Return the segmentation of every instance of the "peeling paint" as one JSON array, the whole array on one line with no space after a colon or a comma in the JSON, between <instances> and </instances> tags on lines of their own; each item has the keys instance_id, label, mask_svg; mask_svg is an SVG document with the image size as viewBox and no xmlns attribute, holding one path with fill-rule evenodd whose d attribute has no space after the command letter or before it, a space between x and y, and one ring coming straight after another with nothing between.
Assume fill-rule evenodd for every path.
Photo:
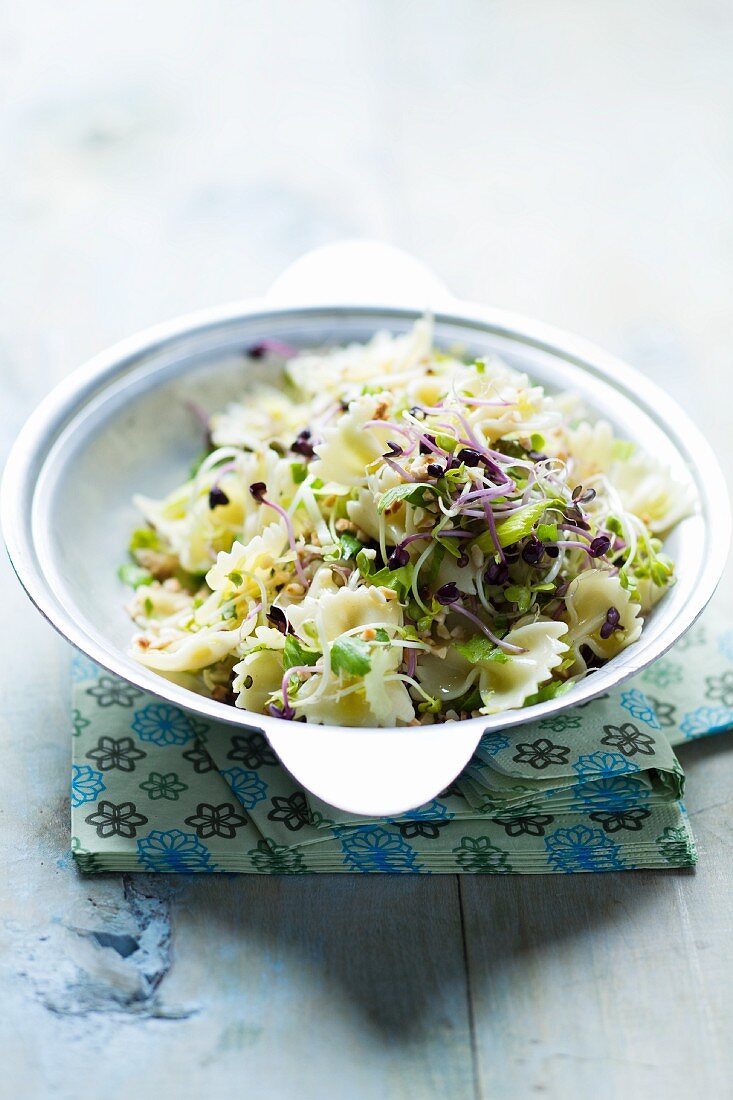
<instances>
[{"instance_id":1,"label":"peeling paint","mask_svg":"<svg viewBox=\"0 0 733 1100\"><path fill-rule=\"evenodd\" d=\"M89 926L73 925L52 920L46 931L27 944L24 953L24 969L18 973L28 980L35 996L47 1010L59 1016L80 1017L96 1014L112 1014L130 1018L186 1019L198 1010L194 1007L169 1006L163 1002L162 986L173 965L171 911L171 898L176 888L163 881L155 881L146 876L121 876L121 894L104 905L93 904Z\"/></svg>"}]
</instances>

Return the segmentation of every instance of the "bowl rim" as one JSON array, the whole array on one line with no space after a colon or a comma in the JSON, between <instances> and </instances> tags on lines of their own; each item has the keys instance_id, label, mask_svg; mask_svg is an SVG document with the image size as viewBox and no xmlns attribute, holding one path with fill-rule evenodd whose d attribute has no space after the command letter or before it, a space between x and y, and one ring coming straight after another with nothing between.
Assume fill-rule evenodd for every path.
<instances>
[{"instance_id":1,"label":"bowl rim","mask_svg":"<svg viewBox=\"0 0 733 1100\"><path fill-rule=\"evenodd\" d=\"M195 337L243 321L292 320L319 317L380 317L380 321L417 319L422 311L414 307L369 301L275 305L265 297L198 310L146 329L97 354L62 380L40 403L23 426L8 457L0 490L0 521L12 566L27 594L46 620L70 643L104 669L148 693L208 719L276 734L293 724L284 719L232 707L173 683L139 664L116 645L106 649L97 643L59 602L36 560L31 518L36 483L53 444L87 402L134 371L139 364L186 337ZM690 472L696 477L707 536L707 555L695 588L675 618L647 646L634 645L578 685L568 695L529 707L461 721L461 728L489 731L532 722L585 702L628 679L662 656L694 623L714 593L725 567L731 536L731 513L726 483L716 456L703 434L677 402L641 372L583 338L515 313L455 299L434 312L436 322L509 338L547 354L556 356L594 375L629 399L669 435L682 455L688 455ZM360 732L414 734L431 727L360 727ZM326 732L349 727L313 726Z\"/></svg>"}]
</instances>

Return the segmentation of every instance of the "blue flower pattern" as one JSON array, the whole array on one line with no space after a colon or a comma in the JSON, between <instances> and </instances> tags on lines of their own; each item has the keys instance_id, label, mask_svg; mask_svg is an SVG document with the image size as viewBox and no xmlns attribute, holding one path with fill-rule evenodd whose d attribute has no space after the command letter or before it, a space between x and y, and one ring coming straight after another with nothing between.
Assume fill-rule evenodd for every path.
<instances>
[{"instance_id":1,"label":"blue flower pattern","mask_svg":"<svg viewBox=\"0 0 733 1100\"><path fill-rule=\"evenodd\" d=\"M454 818L455 814L449 810L443 803L436 799L423 805L400 816L397 820L404 821L437 820L447 821Z\"/></svg>"},{"instance_id":2,"label":"blue flower pattern","mask_svg":"<svg viewBox=\"0 0 733 1100\"><path fill-rule=\"evenodd\" d=\"M482 736L478 745L478 749L490 756L494 757L501 751L509 747L510 743L509 737L500 731L487 733Z\"/></svg>"},{"instance_id":3,"label":"blue flower pattern","mask_svg":"<svg viewBox=\"0 0 733 1100\"><path fill-rule=\"evenodd\" d=\"M572 766L578 775L584 778L588 777L603 778L621 774L626 774L640 771L639 764L618 753L597 751L591 754L581 755Z\"/></svg>"},{"instance_id":4,"label":"blue flower pattern","mask_svg":"<svg viewBox=\"0 0 733 1100\"><path fill-rule=\"evenodd\" d=\"M680 724L680 730L686 738L698 737L725 730L733 726L733 708L722 705L716 706L700 706L695 710L688 713L684 716Z\"/></svg>"},{"instance_id":5,"label":"blue flower pattern","mask_svg":"<svg viewBox=\"0 0 733 1100\"><path fill-rule=\"evenodd\" d=\"M103 774L88 765L80 765L74 764L72 768L71 797L72 806L77 808L86 803L95 801L99 794L106 790Z\"/></svg>"},{"instance_id":6,"label":"blue flower pattern","mask_svg":"<svg viewBox=\"0 0 733 1100\"><path fill-rule=\"evenodd\" d=\"M267 784L260 777L258 772L248 770L238 767L233 767L220 773L230 785L232 792L246 810L250 810L266 798Z\"/></svg>"},{"instance_id":7,"label":"blue flower pattern","mask_svg":"<svg viewBox=\"0 0 733 1100\"><path fill-rule=\"evenodd\" d=\"M621 810L631 807L646 806L650 797L650 788L639 779L623 775L615 775L579 783L572 788L573 802L572 811L584 813L599 810Z\"/></svg>"},{"instance_id":8,"label":"blue flower pattern","mask_svg":"<svg viewBox=\"0 0 733 1100\"><path fill-rule=\"evenodd\" d=\"M733 662L733 629L724 632L719 638L718 641L719 648L724 657Z\"/></svg>"},{"instance_id":9,"label":"blue flower pattern","mask_svg":"<svg viewBox=\"0 0 733 1100\"><path fill-rule=\"evenodd\" d=\"M341 841L346 866L353 870L361 873L378 872L403 873L418 872L422 870L417 861L417 852L395 831L386 829L381 826L368 825L357 828L349 832L342 830L335 830Z\"/></svg>"},{"instance_id":10,"label":"blue flower pattern","mask_svg":"<svg viewBox=\"0 0 733 1100\"><path fill-rule=\"evenodd\" d=\"M652 729L659 730L660 726L652 704L647 696L636 688L621 694L620 703L634 718L645 723Z\"/></svg>"},{"instance_id":11,"label":"blue flower pattern","mask_svg":"<svg viewBox=\"0 0 733 1100\"><path fill-rule=\"evenodd\" d=\"M74 655L71 664L71 675L72 683L76 684L88 681L93 679L98 675L100 670L89 658L82 654L78 653Z\"/></svg>"},{"instance_id":12,"label":"blue flower pattern","mask_svg":"<svg viewBox=\"0 0 733 1100\"><path fill-rule=\"evenodd\" d=\"M181 710L167 703L152 703L136 711L132 723L132 728L141 740L161 746L187 743L194 735L189 718Z\"/></svg>"},{"instance_id":13,"label":"blue flower pattern","mask_svg":"<svg viewBox=\"0 0 733 1100\"><path fill-rule=\"evenodd\" d=\"M195 832L184 832L178 828L166 831L153 830L145 837L137 841L138 857L143 866L152 871L180 873L202 871L213 871L217 868L213 862L208 848L198 838Z\"/></svg>"},{"instance_id":14,"label":"blue flower pattern","mask_svg":"<svg viewBox=\"0 0 733 1100\"><path fill-rule=\"evenodd\" d=\"M582 825L578 825L567 828L559 828L545 838L548 865L558 871L566 873L596 871L622 870L629 866L620 859L619 848L602 829L592 829Z\"/></svg>"}]
</instances>

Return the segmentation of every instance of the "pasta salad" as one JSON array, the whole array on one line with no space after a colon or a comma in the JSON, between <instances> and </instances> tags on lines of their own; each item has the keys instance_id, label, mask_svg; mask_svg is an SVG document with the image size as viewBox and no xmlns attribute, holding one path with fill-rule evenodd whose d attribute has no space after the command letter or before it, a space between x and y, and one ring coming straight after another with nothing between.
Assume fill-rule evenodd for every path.
<instances>
[{"instance_id":1,"label":"pasta salad","mask_svg":"<svg viewBox=\"0 0 733 1100\"><path fill-rule=\"evenodd\" d=\"M572 394L551 394L498 358L473 359L434 347L430 318L422 318L407 335L376 334L368 343L303 352L272 340L249 350L252 357L267 359L278 384L257 383L244 400L206 419L207 451L187 480L163 499L134 498L145 523L133 533L122 579L136 589L129 610L138 630L131 645L139 662L179 682L248 711L328 725L385 727L434 723L502 712L550 699L639 639L645 617L674 579L673 561L663 552L663 536L691 509L689 495L656 461L613 433L608 422L588 420Z\"/></svg>"}]
</instances>

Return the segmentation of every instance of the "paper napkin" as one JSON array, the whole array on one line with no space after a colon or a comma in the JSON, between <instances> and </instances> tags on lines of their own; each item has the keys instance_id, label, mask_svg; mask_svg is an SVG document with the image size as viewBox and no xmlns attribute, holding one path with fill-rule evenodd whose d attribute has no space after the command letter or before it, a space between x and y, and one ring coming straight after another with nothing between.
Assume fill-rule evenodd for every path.
<instances>
[{"instance_id":1,"label":"paper napkin","mask_svg":"<svg viewBox=\"0 0 733 1100\"><path fill-rule=\"evenodd\" d=\"M588 704L529 724L485 735L464 772L441 796L401 817L387 820L360 819L327 805L305 792L281 765L261 733L205 721L146 694L77 656L73 663L72 852L84 872L119 871L294 873L334 872L445 873L560 873L692 866L696 860L694 841L682 802L684 776L672 746L733 727L733 633L711 612L669 652L641 675Z\"/></svg>"}]
</instances>

